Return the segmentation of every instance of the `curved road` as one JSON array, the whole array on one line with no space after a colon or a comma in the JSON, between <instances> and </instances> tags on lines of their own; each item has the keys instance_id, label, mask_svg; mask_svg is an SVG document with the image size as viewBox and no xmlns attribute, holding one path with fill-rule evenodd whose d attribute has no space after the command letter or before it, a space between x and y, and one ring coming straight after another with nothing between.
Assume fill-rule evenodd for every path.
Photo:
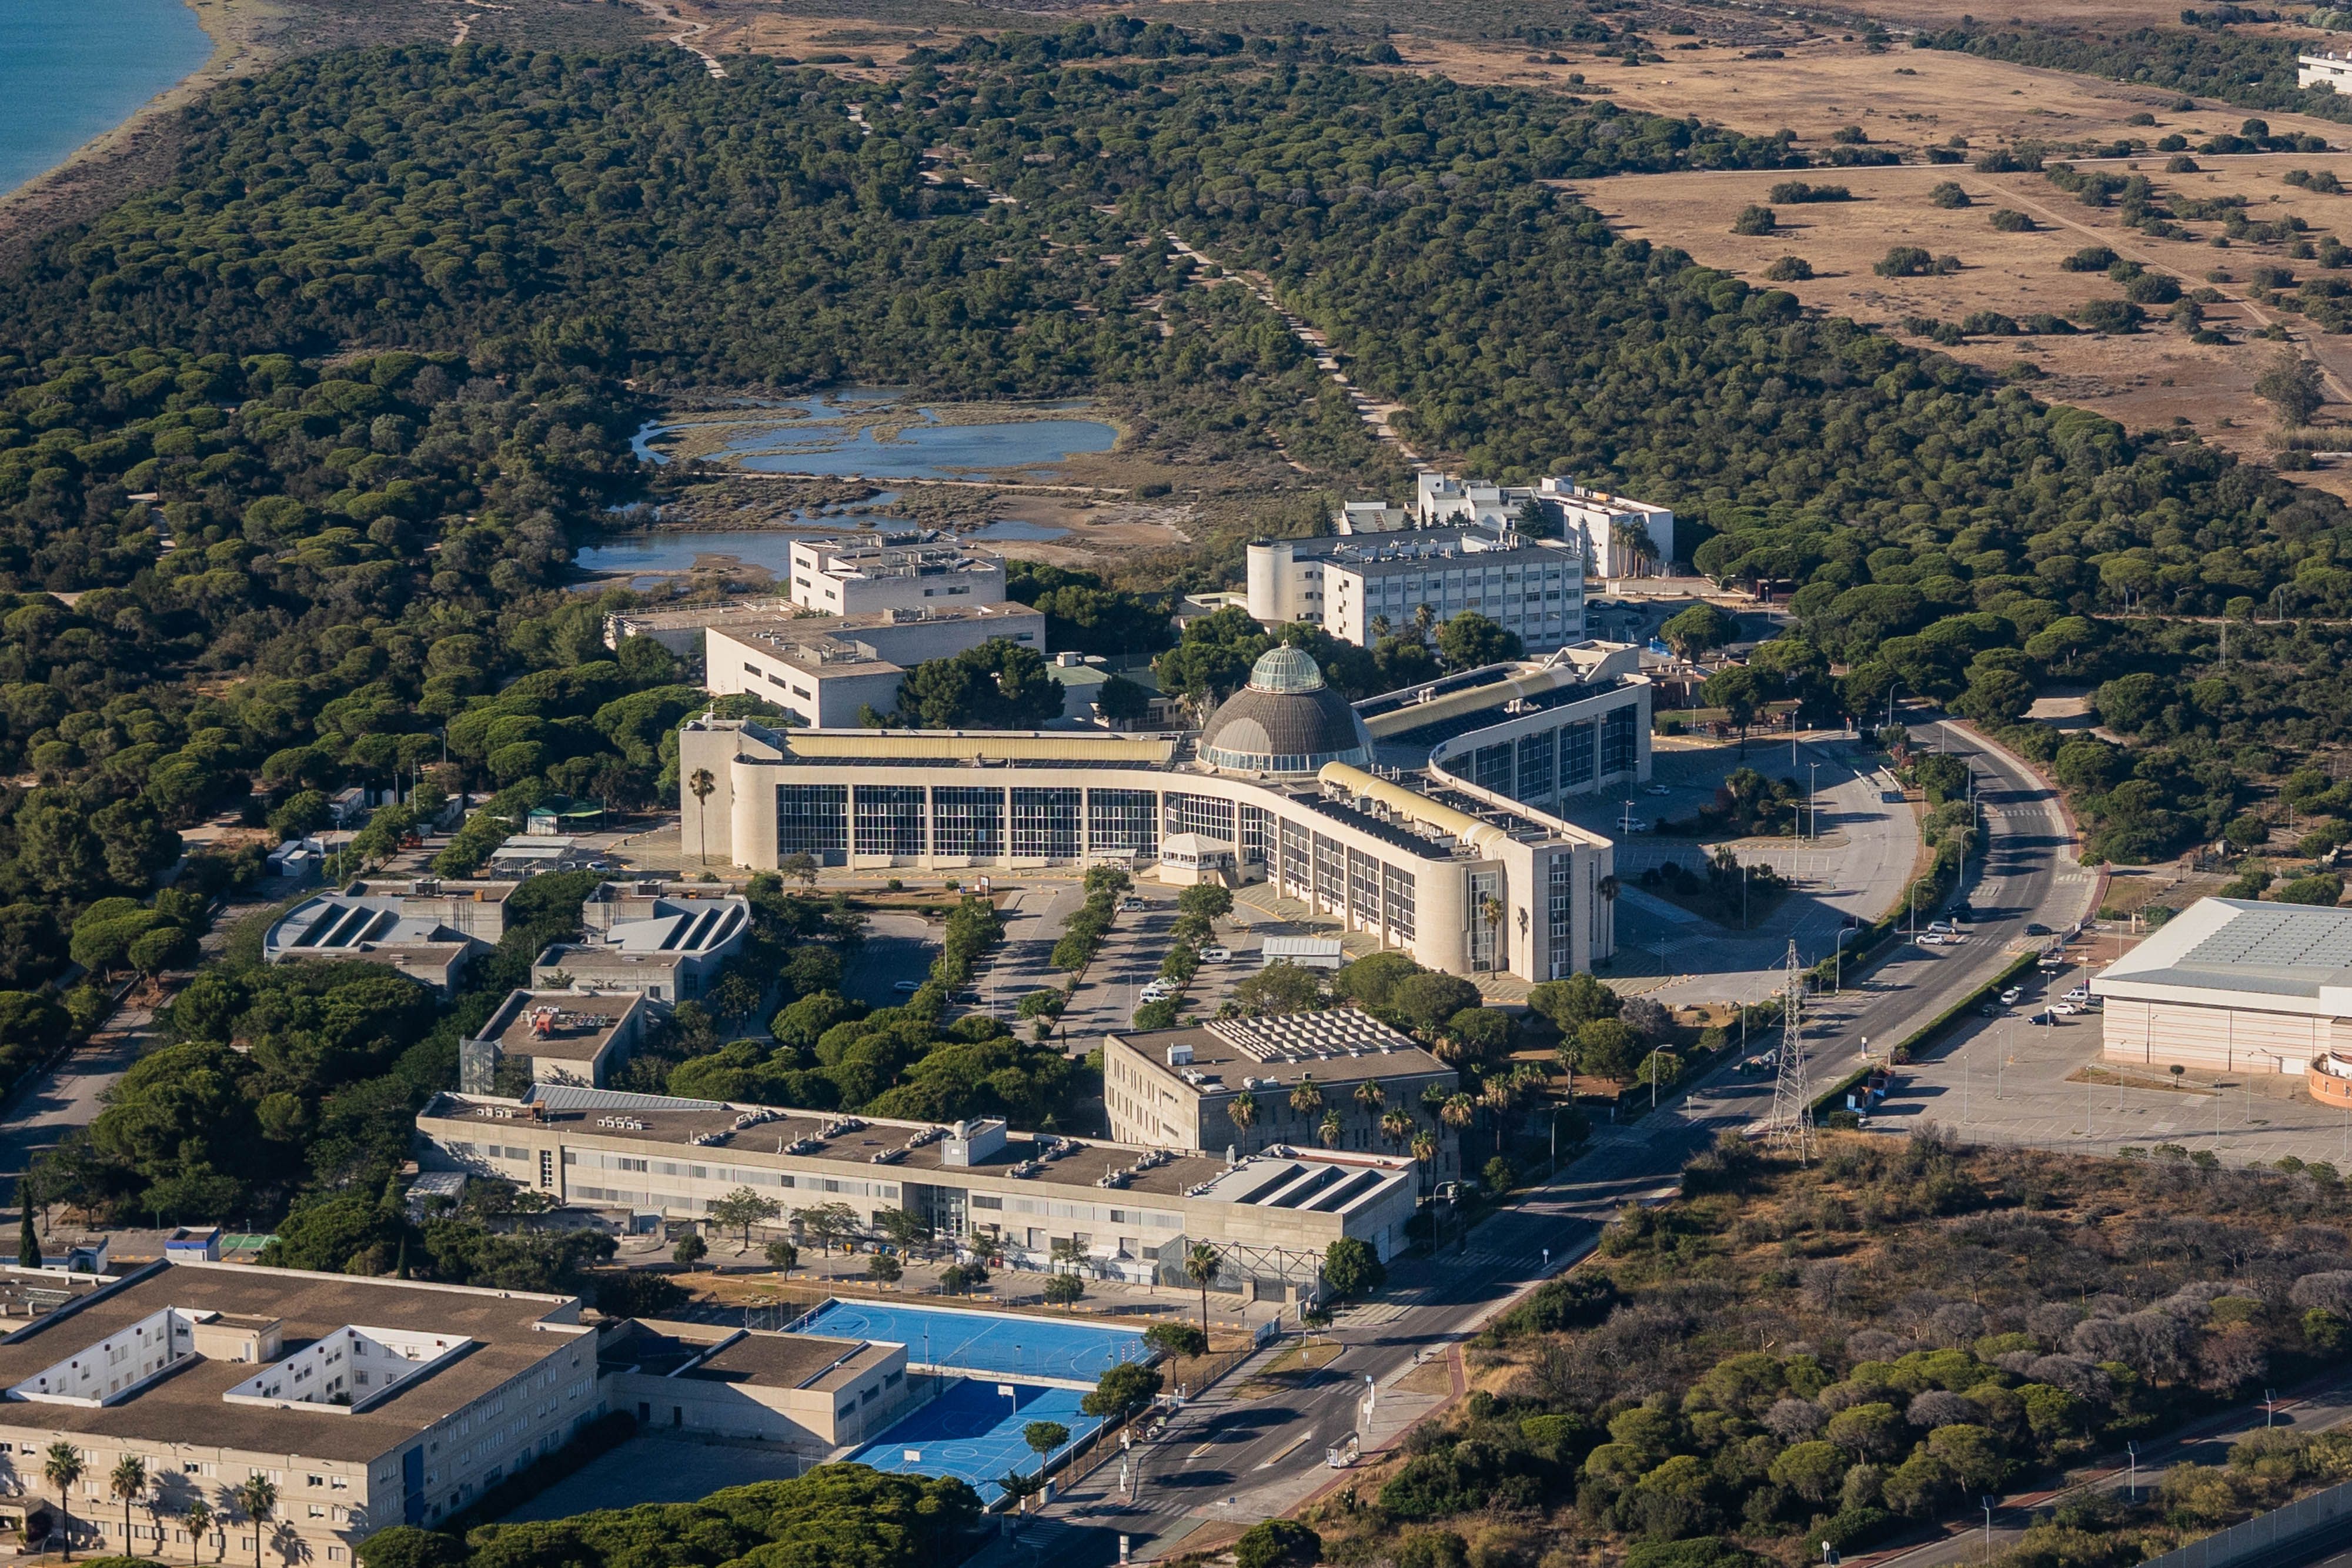
<instances>
[{"instance_id":1,"label":"curved road","mask_svg":"<svg viewBox=\"0 0 2352 1568\"><path fill-rule=\"evenodd\" d=\"M1341 1354L1298 1387L1245 1402L1233 1396L1273 1351L1177 1413L1158 1442L1140 1451L1135 1498L1121 1495L1118 1460L1100 1467L982 1560L991 1568L1069 1568L1117 1561L1118 1535L1131 1536L1137 1559L1165 1555L1195 1532L1291 1511L1339 1476L1325 1468L1324 1448L1358 1429L1367 1377L1380 1389L1365 1446L1381 1448L1439 1401L1395 1389L1421 1355L1438 1356L1527 1290L1591 1249L1605 1221L1626 1201L1661 1197L1675 1190L1682 1164L1723 1131L1746 1126L1769 1111L1770 1082L1739 1076L1726 1064L1698 1082L1682 1100L1633 1124L1603 1129L1571 1166L1440 1252L1399 1260L1381 1296L1342 1313L1333 1333ZM1979 988L2011 958L2030 920L2064 930L2086 915L2094 882L2073 860L2055 798L2035 777L1957 727L1935 725L1944 750L1969 758L1990 827L1987 860L1969 875L1972 903L1992 913L1960 947L1898 947L1861 985L1818 1002L1808 1021L1816 1093L1860 1063L1860 1040L1897 1040Z\"/></svg>"}]
</instances>

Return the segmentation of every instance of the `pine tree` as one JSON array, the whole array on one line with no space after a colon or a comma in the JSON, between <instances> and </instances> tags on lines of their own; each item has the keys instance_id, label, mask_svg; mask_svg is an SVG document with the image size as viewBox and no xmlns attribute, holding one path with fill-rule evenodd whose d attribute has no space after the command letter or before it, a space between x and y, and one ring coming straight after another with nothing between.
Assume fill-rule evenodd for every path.
<instances>
[{"instance_id":1,"label":"pine tree","mask_svg":"<svg viewBox=\"0 0 2352 1568\"><path fill-rule=\"evenodd\" d=\"M35 1199L30 1181L19 1179L20 1219L17 1261L20 1267L33 1269L41 1268L43 1257L33 1218Z\"/></svg>"}]
</instances>

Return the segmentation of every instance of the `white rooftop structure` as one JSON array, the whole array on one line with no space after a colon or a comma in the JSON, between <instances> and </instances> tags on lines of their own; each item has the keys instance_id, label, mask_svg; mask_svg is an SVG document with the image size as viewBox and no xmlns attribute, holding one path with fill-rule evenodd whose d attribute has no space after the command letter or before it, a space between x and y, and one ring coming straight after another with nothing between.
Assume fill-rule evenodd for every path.
<instances>
[{"instance_id":1,"label":"white rooftop structure","mask_svg":"<svg viewBox=\"0 0 2352 1568\"><path fill-rule=\"evenodd\" d=\"M357 959L383 963L447 996L468 961L503 936L510 883L421 879L357 883L344 890L324 893L296 906L270 928L264 937L264 959L272 964L310 960Z\"/></svg>"},{"instance_id":2,"label":"white rooftop structure","mask_svg":"<svg viewBox=\"0 0 2352 1568\"><path fill-rule=\"evenodd\" d=\"M2338 1047L2352 1048L2352 909L2208 897L2191 905L2092 980L2089 989L2105 1006L2105 1052L2110 1060L2204 1067L2224 1071L2304 1072L2313 1059Z\"/></svg>"},{"instance_id":3,"label":"white rooftop structure","mask_svg":"<svg viewBox=\"0 0 2352 1568\"><path fill-rule=\"evenodd\" d=\"M1210 1032L1261 1063L1303 1062L1420 1051L1415 1041L1360 1009L1345 1008L1296 1014L1213 1019L1203 1025ZM1273 938L1269 941L1315 941L1311 938Z\"/></svg>"}]
</instances>

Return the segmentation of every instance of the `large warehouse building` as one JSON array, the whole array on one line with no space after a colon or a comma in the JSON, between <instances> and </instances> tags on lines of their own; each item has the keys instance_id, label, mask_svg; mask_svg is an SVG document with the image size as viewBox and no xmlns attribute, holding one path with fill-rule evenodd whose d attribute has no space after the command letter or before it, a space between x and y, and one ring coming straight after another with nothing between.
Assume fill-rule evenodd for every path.
<instances>
[{"instance_id":1,"label":"large warehouse building","mask_svg":"<svg viewBox=\"0 0 2352 1568\"><path fill-rule=\"evenodd\" d=\"M2339 1051L2352 1056L2352 910L2208 897L2194 904L2094 978L2090 989L2103 1003L2105 1057L2115 1061L2231 1072L2305 1073Z\"/></svg>"},{"instance_id":2,"label":"large warehouse building","mask_svg":"<svg viewBox=\"0 0 2352 1568\"><path fill-rule=\"evenodd\" d=\"M1177 880L1197 880L1201 843L1232 846L1236 881L1263 881L1433 968L1451 973L1506 972L1537 983L1586 970L1615 951L1610 901L1599 893L1613 864L1611 841L1512 798L1525 777L1531 794L1556 800L1559 776L1647 777L1647 686L1637 677L1570 681L1522 700L1505 679L1489 681L1470 724L1509 758L1512 777L1499 788L1479 781L1475 747L1462 774L1440 764L1419 773L1381 764L1369 722L1327 688L1311 657L1287 646L1264 654L1246 685L1213 713L1193 743L1154 737L960 732L777 731L753 722L703 718L679 732L683 841L719 862L765 870L799 852L831 865L939 869L1109 862L1148 868L1178 839L1188 860ZM1372 719L1428 758L1423 729L1453 711L1441 699L1400 720ZM1507 697L1528 709L1523 720L1495 709Z\"/></svg>"}]
</instances>

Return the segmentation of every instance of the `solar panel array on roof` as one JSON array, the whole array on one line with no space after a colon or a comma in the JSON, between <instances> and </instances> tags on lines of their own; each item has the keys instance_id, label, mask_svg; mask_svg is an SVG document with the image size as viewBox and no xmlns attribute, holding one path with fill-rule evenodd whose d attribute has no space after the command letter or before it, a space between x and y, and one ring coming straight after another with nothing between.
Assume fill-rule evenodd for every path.
<instances>
[{"instance_id":1,"label":"solar panel array on roof","mask_svg":"<svg viewBox=\"0 0 2352 1568\"><path fill-rule=\"evenodd\" d=\"M2179 962L2184 967L2270 967L2336 970L2352 967L2352 913L2306 907L2246 910L2191 948Z\"/></svg>"},{"instance_id":2,"label":"solar panel array on roof","mask_svg":"<svg viewBox=\"0 0 2352 1568\"><path fill-rule=\"evenodd\" d=\"M1413 1041L1358 1009L1346 1009L1307 1013L1212 1020L1205 1025L1209 1031L1260 1062L1299 1061L1389 1053Z\"/></svg>"},{"instance_id":3,"label":"solar panel array on roof","mask_svg":"<svg viewBox=\"0 0 2352 1568\"><path fill-rule=\"evenodd\" d=\"M727 1109L721 1103L598 1089L577 1085L534 1083L525 1101L535 1102L547 1111L628 1110L643 1112L716 1112Z\"/></svg>"}]
</instances>

